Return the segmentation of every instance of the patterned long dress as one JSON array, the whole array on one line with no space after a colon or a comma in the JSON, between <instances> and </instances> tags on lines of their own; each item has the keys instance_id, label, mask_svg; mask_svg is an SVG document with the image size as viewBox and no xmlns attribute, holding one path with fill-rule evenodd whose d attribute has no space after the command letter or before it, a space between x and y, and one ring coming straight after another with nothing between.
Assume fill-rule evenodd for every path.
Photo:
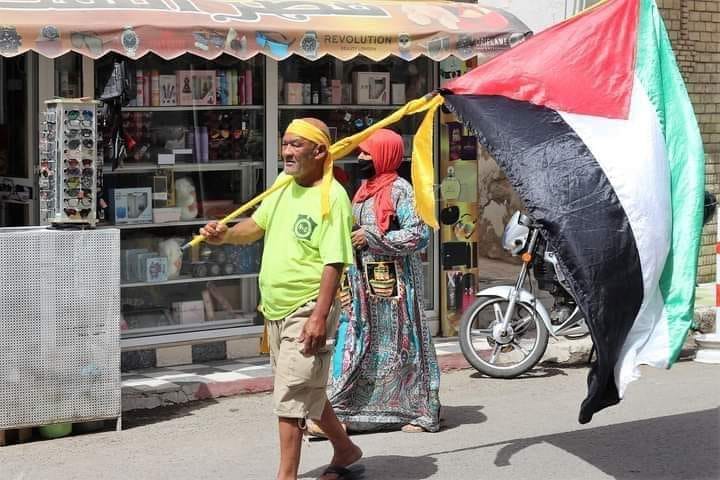
<instances>
[{"instance_id":1,"label":"patterned long dress","mask_svg":"<svg viewBox=\"0 0 720 480\"><path fill-rule=\"evenodd\" d=\"M438 431L440 403L438 396L440 376L434 345L423 315L423 270L419 252L428 246L429 230L416 214L411 184L399 177L392 186L392 200L396 208L399 229L390 230L381 236L376 226L373 197L353 207L355 222L365 229L368 247L360 253L356 264L348 269L347 276L352 302L344 307L341 315L332 365L332 384L329 397L338 418L353 430L374 430L400 427L406 424L418 425L429 431Z\"/></svg>"}]
</instances>

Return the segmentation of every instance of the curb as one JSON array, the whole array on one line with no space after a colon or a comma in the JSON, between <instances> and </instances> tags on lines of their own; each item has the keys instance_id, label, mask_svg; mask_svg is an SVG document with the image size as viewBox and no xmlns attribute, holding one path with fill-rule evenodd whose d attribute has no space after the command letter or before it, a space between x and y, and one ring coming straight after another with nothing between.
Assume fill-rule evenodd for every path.
<instances>
[{"instance_id":1,"label":"curb","mask_svg":"<svg viewBox=\"0 0 720 480\"><path fill-rule=\"evenodd\" d=\"M122 387L122 412L136 410L175 406L195 401L249 394L270 393L273 389L273 376L203 383L199 382L186 382L155 388ZM581 366L588 364L592 343L589 336L579 340L551 339L545 355L539 364L544 365ZM445 353L438 356L438 364L442 373L473 369L461 353ZM690 335L683 348L679 360L690 360L694 357L697 346Z\"/></svg>"}]
</instances>

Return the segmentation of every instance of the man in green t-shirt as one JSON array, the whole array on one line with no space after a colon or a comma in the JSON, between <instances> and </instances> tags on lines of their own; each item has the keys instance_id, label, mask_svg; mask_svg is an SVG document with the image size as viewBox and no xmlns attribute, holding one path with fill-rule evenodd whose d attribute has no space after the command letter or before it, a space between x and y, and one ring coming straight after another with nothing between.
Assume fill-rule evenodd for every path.
<instances>
[{"instance_id":1,"label":"man in green t-shirt","mask_svg":"<svg viewBox=\"0 0 720 480\"><path fill-rule=\"evenodd\" d=\"M325 480L340 478L346 472L345 468L359 459L363 453L349 438L325 396L332 349L326 342L335 332L339 310L336 294L343 267L353 262L351 239L352 214L349 200L343 187L328 174L330 137L328 127L318 119L293 120L285 133L282 142L284 174L292 176L294 180L267 197L253 215L230 228L212 221L200 230L210 244L240 244L251 243L264 237L264 249L260 274L261 310L266 319L272 364L275 375L273 399L274 411L279 416L280 454L279 480L296 479L300 458L302 431L308 418L317 422L332 443L334 452L330 465L321 478Z\"/></svg>"}]
</instances>

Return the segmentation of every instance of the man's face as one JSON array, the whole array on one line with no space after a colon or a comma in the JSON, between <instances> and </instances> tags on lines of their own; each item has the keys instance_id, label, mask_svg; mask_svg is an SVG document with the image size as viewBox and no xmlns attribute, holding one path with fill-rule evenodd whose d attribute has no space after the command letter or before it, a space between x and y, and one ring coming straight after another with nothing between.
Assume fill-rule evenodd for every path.
<instances>
[{"instance_id":1,"label":"man's face","mask_svg":"<svg viewBox=\"0 0 720 480\"><path fill-rule=\"evenodd\" d=\"M284 169L285 173L298 179L310 179L317 175L318 171L322 176L322 166L320 161L316 158L319 152L317 145L307 140L292 133L286 133L283 138L282 143L282 156L284 163Z\"/></svg>"}]
</instances>

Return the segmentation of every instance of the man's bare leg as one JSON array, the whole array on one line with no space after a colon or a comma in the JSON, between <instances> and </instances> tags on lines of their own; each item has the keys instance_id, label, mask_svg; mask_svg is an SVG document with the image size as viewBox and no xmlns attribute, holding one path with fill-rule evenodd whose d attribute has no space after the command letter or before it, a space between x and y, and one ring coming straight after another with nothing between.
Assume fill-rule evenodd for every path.
<instances>
[{"instance_id":1,"label":"man's bare leg","mask_svg":"<svg viewBox=\"0 0 720 480\"><path fill-rule=\"evenodd\" d=\"M299 466L302 442L302 431L299 424L299 419L293 418L279 417L280 458L280 464L277 477L277 480L296 480L298 472Z\"/></svg>"},{"instance_id":2,"label":"man's bare leg","mask_svg":"<svg viewBox=\"0 0 720 480\"><path fill-rule=\"evenodd\" d=\"M360 448L351 441L347 433L338 419L329 401L326 401L321 418L317 423L326 435L333 446L334 452L330 465L341 467L346 467L358 461L362 456L362 452Z\"/></svg>"}]
</instances>

